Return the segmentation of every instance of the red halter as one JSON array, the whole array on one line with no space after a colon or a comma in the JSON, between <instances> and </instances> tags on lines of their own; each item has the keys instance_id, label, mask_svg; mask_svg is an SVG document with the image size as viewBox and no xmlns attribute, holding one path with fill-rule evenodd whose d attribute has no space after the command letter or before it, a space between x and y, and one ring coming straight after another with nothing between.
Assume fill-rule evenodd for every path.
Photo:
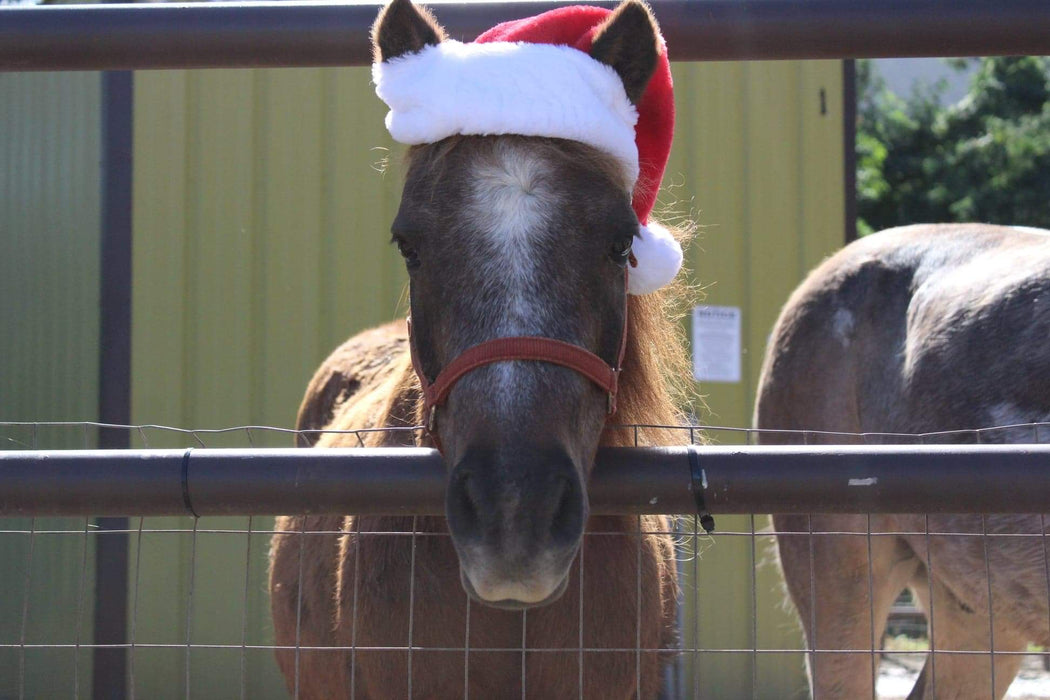
<instances>
[{"instance_id":1,"label":"red halter","mask_svg":"<svg viewBox=\"0 0 1050 700\"><path fill-rule=\"evenodd\" d=\"M607 393L607 418L615 414L618 382L626 347L627 333L627 270L625 266L625 292L623 322L619 352L615 366L610 366L599 356L579 346L552 338L529 336L503 337L483 342L464 351L441 370L434 381L430 382L424 373L419 361L410 317L408 321L409 342L413 367L420 381L423 393L425 429L438 449L442 451L436 432L436 413L439 406L443 405L456 382L468 373L484 365L499 362L517 360L542 361L566 367L580 373Z\"/></svg>"}]
</instances>

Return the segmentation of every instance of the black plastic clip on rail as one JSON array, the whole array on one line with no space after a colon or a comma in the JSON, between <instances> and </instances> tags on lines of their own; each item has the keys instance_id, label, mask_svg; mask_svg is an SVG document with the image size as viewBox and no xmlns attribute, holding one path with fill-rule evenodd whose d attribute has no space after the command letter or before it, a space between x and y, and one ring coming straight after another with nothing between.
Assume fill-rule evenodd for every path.
<instances>
[{"instance_id":1,"label":"black plastic clip on rail","mask_svg":"<svg viewBox=\"0 0 1050 700\"><path fill-rule=\"evenodd\" d=\"M192 504L189 491L189 463L191 454L194 448L187 448L183 456L181 474L181 481L183 501L188 514L192 514L194 518L200 518Z\"/></svg>"},{"instance_id":2,"label":"black plastic clip on rail","mask_svg":"<svg viewBox=\"0 0 1050 700\"><path fill-rule=\"evenodd\" d=\"M705 498L707 484L706 476L700 464L700 455L698 447L691 444L688 449L692 489L696 505L696 513L705 532L709 534L715 530L715 522L713 517L707 509Z\"/></svg>"}]
</instances>

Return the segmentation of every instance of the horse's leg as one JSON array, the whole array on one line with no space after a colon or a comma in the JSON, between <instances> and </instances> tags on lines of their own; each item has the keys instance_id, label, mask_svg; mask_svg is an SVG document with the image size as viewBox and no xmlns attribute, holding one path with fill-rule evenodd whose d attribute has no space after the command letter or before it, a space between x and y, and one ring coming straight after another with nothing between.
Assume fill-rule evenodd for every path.
<instances>
[{"instance_id":1,"label":"horse's leg","mask_svg":"<svg viewBox=\"0 0 1050 700\"><path fill-rule=\"evenodd\" d=\"M972 607L961 601L936 577L928 579L924 567L913 581L912 589L923 609L929 612L932 598L931 646L934 658L928 658L908 700L925 698L974 699L1002 698L1019 670L1023 659L1020 654L996 654L992 660L988 655L990 622L987 607ZM1027 647L1026 640L1015 631L996 623L995 636L995 650L1001 652L1022 652ZM995 682L993 690L991 674L994 662ZM964 652L969 651L980 652L975 654L938 652Z\"/></svg>"},{"instance_id":2,"label":"horse's leg","mask_svg":"<svg viewBox=\"0 0 1050 700\"><path fill-rule=\"evenodd\" d=\"M926 679L929 674L930 665L927 661L923 666L913 688L907 697L907 700L927 700L926 691L927 682Z\"/></svg>"},{"instance_id":3,"label":"horse's leg","mask_svg":"<svg viewBox=\"0 0 1050 700\"><path fill-rule=\"evenodd\" d=\"M810 654L807 660L814 700L856 699L874 696L873 668L889 610L894 600L919 564L911 550L895 536L867 536L868 520L862 516L796 516L779 515L773 517L777 532L803 533L777 536L781 564L790 595L797 608L805 632L808 648L826 650ZM856 532L860 535L822 534L809 535L811 524L813 532ZM842 653L853 649L858 653Z\"/></svg>"},{"instance_id":4,"label":"horse's leg","mask_svg":"<svg viewBox=\"0 0 1050 700\"><path fill-rule=\"evenodd\" d=\"M344 652L311 650L300 648L337 646L333 630L335 615L334 587L339 535L333 533L343 528L343 519L337 516L317 517L286 516L277 518L275 528L278 532L271 540L270 565L271 608L274 625L276 646L275 655L289 691L294 697L323 699L349 697L349 675Z\"/></svg>"}]
</instances>

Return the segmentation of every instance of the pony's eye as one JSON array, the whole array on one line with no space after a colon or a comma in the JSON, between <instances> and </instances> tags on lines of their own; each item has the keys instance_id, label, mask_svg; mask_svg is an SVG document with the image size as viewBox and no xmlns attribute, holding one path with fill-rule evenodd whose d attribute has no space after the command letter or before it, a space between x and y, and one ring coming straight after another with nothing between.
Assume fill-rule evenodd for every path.
<instances>
[{"instance_id":1,"label":"pony's eye","mask_svg":"<svg viewBox=\"0 0 1050 700\"><path fill-rule=\"evenodd\" d=\"M615 242L610 249L610 256L614 262L621 265L626 264L632 252L633 237Z\"/></svg>"},{"instance_id":2,"label":"pony's eye","mask_svg":"<svg viewBox=\"0 0 1050 700\"><path fill-rule=\"evenodd\" d=\"M394 239L399 252L404 259L407 269L412 270L418 268L420 264L420 260L417 252L404 241L400 239Z\"/></svg>"}]
</instances>

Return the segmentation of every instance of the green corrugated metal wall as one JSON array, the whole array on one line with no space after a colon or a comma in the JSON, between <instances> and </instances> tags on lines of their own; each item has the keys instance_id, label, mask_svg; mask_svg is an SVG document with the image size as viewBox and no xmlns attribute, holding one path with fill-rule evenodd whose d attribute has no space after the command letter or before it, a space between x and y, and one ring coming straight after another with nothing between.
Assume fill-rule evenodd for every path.
<instances>
[{"instance_id":1,"label":"green corrugated metal wall","mask_svg":"<svg viewBox=\"0 0 1050 700\"><path fill-rule=\"evenodd\" d=\"M376 147L390 144L382 125L383 112L369 92L367 69L169 72L140 74L136 77L134 217L133 421L196 427L251 425L292 426L305 385L324 356L353 331L397 316L406 278L400 258L387 241L399 194L398 175L376 172L389 153ZM246 563L244 537L196 537L195 570L193 537L150 535L140 548L143 564L131 563L139 578L137 643L271 644L265 574L266 536L254 537L252 562ZM186 681L184 651L177 649L135 650L135 686L147 697L182 696ZM193 697L214 697L215 688L230 687L230 670L240 662L232 652L203 651L194 655L189 681ZM281 697L283 685L269 651L247 654L248 697ZM245 528L246 519L207 519L207 528ZM145 527L190 527L188 519L152 519ZM244 445L244 435L209 438L208 446ZM290 445L289 437L260 435L255 445ZM252 527L271 530L271 518Z\"/></svg>"},{"instance_id":2,"label":"green corrugated metal wall","mask_svg":"<svg viewBox=\"0 0 1050 700\"><path fill-rule=\"evenodd\" d=\"M101 82L98 73L0 74L0 300L0 421L95 420L97 416L99 351L100 111ZM72 697L75 687L88 694L91 687L91 653L74 647L93 640L94 546L84 519L0 519L0 562L4 569L0 598L0 644L67 644L65 649L0 649L0 697ZM96 438L93 430L26 429L6 429L0 436L0 449L94 447ZM39 532L68 530L78 534L17 534Z\"/></svg>"},{"instance_id":3,"label":"green corrugated metal wall","mask_svg":"<svg viewBox=\"0 0 1050 700\"><path fill-rule=\"evenodd\" d=\"M402 313L403 267L387 241L399 191L399 153L381 126L384 109L372 94L366 69L139 73L136 78L133 369L133 421L206 428L253 424L291 426L305 383L321 359L350 333ZM842 79L840 62L674 65L680 126L661 202L702 225L689 257L708 302L743 308L744 381L700 387L712 412L707 422L746 427L765 340L779 307L806 271L843 241ZM138 583L136 640L141 644L266 643L265 535L252 537L252 561L246 561L244 536L148 534L131 566ZM750 537L722 536L703 550L696 581L685 581L687 643L719 648L791 648L799 643L793 619L781 611L779 585L771 567L753 565L768 558L762 538L753 552ZM736 698L756 684L756 697L785 698L803 689L800 654L712 655L687 672L686 688L699 687L703 697ZM147 697L183 696L188 675L193 696L202 697L228 686L240 651L195 652L187 675L183 649L136 649L134 661L136 688ZM245 653L249 697L281 696L268 651ZM719 529L750 532L750 518L719 518ZM199 526L244 528L244 519L208 520ZM191 527L186 520L147 521L146 527ZM266 530L271 523L255 520L252 528ZM391 172L378 172L389 154ZM255 444L287 444L280 437Z\"/></svg>"}]
</instances>

